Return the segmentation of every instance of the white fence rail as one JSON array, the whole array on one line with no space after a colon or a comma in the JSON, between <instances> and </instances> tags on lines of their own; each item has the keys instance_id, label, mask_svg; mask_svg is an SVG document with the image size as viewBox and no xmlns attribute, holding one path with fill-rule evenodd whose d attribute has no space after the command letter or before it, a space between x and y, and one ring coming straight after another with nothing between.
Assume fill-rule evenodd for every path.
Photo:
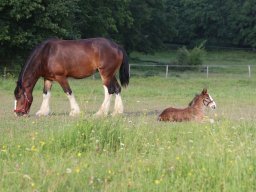
<instances>
[{"instance_id":1,"label":"white fence rail","mask_svg":"<svg viewBox=\"0 0 256 192\"><path fill-rule=\"evenodd\" d=\"M206 77L208 78L213 68L218 69L225 69L230 68L231 73L232 75L232 69L237 68L239 68L243 70L243 72L247 71L246 72L249 78L252 76L252 66L250 65L207 65L199 66L177 65L159 64L139 64L131 63L129 66L130 75L134 74L133 73L133 69L134 67L147 68L157 67L165 69L165 76L167 79L170 73L171 69L171 68L180 69L187 69L185 70L194 69L198 69L205 73Z\"/></svg>"},{"instance_id":2,"label":"white fence rail","mask_svg":"<svg viewBox=\"0 0 256 192\"><path fill-rule=\"evenodd\" d=\"M166 78L168 78L173 71L177 72L182 71L182 69L187 71L191 70L194 71L193 69L198 69L201 73L205 73L205 75L208 79L209 75L209 74L213 73L214 70L212 69L217 69L219 70L224 69L229 72L223 72L226 73L234 73L234 68L238 68L238 72L237 70L236 73L241 73L246 74L250 79L252 76L252 68L255 66L249 65L213 65L193 66L188 66L184 65L184 66L179 65L163 64L144 64L132 63L128 65L131 77L137 69L144 69L145 67L145 71L146 71L155 67L159 68L163 68L161 69L164 73ZM16 75L20 72L16 70L9 70L8 68L4 67L0 69L0 75L5 79L9 74ZM218 73L219 72L214 72L214 73ZM95 76L92 77L95 78Z\"/></svg>"}]
</instances>

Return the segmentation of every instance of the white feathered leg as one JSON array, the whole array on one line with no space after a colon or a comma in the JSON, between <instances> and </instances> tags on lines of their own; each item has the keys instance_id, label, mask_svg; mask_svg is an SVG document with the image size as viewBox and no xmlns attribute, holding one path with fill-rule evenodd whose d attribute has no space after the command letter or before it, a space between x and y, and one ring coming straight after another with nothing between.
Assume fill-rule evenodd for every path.
<instances>
[{"instance_id":1,"label":"white feathered leg","mask_svg":"<svg viewBox=\"0 0 256 192\"><path fill-rule=\"evenodd\" d=\"M43 100L40 108L39 111L37 111L36 115L39 116L45 116L49 115L50 111L50 107L49 105L51 94L50 92L45 93L47 94L43 94Z\"/></svg>"},{"instance_id":2,"label":"white feathered leg","mask_svg":"<svg viewBox=\"0 0 256 192\"><path fill-rule=\"evenodd\" d=\"M118 114L122 114L124 110L123 107L122 98L121 100L121 95L120 94L116 94L115 102L114 109L113 113L112 114L113 116Z\"/></svg>"},{"instance_id":3,"label":"white feathered leg","mask_svg":"<svg viewBox=\"0 0 256 192\"><path fill-rule=\"evenodd\" d=\"M109 111L110 104L111 98L111 94L109 94L108 89L106 86L103 86L104 90L105 96L104 100L100 108L96 114L95 115L99 116L103 115L107 115Z\"/></svg>"},{"instance_id":4,"label":"white feathered leg","mask_svg":"<svg viewBox=\"0 0 256 192\"><path fill-rule=\"evenodd\" d=\"M69 114L71 116L75 116L79 114L80 114L80 109L77 103L73 93L69 94L70 93L67 93L67 97L68 97L70 103L71 111Z\"/></svg>"}]
</instances>

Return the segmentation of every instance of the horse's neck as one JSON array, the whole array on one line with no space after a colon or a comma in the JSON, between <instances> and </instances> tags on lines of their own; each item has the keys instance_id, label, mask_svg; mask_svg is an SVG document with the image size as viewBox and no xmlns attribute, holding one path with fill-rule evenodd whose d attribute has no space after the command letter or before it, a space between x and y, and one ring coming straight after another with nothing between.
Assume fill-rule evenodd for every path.
<instances>
[{"instance_id":1,"label":"horse's neck","mask_svg":"<svg viewBox=\"0 0 256 192\"><path fill-rule=\"evenodd\" d=\"M25 75L23 78L22 83L22 85L27 91L32 93L33 90L35 85L37 82L39 78L39 76L38 76L34 73L35 74L31 74L29 77L29 75Z\"/></svg>"}]
</instances>

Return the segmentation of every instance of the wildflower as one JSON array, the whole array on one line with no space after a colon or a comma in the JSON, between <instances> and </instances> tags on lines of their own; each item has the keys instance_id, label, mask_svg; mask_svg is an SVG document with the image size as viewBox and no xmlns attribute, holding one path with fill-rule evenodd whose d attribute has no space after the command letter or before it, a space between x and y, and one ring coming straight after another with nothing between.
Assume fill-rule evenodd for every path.
<instances>
[{"instance_id":1,"label":"wildflower","mask_svg":"<svg viewBox=\"0 0 256 192\"><path fill-rule=\"evenodd\" d=\"M72 169L68 168L66 170L67 175L68 174L72 173Z\"/></svg>"},{"instance_id":2,"label":"wildflower","mask_svg":"<svg viewBox=\"0 0 256 192\"><path fill-rule=\"evenodd\" d=\"M179 155L178 157L177 155L176 160L179 161L180 159Z\"/></svg>"},{"instance_id":3,"label":"wildflower","mask_svg":"<svg viewBox=\"0 0 256 192\"><path fill-rule=\"evenodd\" d=\"M78 157L82 157L80 156L82 155L80 151L77 155Z\"/></svg>"},{"instance_id":4,"label":"wildflower","mask_svg":"<svg viewBox=\"0 0 256 192\"><path fill-rule=\"evenodd\" d=\"M2 152L7 152L7 148L6 145L3 145L1 151Z\"/></svg>"},{"instance_id":5,"label":"wildflower","mask_svg":"<svg viewBox=\"0 0 256 192\"><path fill-rule=\"evenodd\" d=\"M31 148L32 149L30 150L35 152L39 150L33 145Z\"/></svg>"},{"instance_id":6,"label":"wildflower","mask_svg":"<svg viewBox=\"0 0 256 192\"><path fill-rule=\"evenodd\" d=\"M157 185L160 184L160 180L156 180L153 182Z\"/></svg>"},{"instance_id":7,"label":"wildflower","mask_svg":"<svg viewBox=\"0 0 256 192\"><path fill-rule=\"evenodd\" d=\"M78 166L75 170L76 173L80 173L80 168Z\"/></svg>"},{"instance_id":8,"label":"wildflower","mask_svg":"<svg viewBox=\"0 0 256 192\"><path fill-rule=\"evenodd\" d=\"M40 141L41 148L42 147L46 144L45 143L44 141Z\"/></svg>"}]
</instances>

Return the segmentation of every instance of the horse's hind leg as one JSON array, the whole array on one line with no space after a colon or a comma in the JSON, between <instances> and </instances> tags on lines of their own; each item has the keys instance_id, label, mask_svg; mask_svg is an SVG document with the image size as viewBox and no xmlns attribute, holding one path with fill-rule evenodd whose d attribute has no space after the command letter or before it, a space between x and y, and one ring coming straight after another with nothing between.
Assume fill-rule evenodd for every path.
<instances>
[{"instance_id":1,"label":"horse's hind leg","mask_svg":"<svg viewBox=\"0 0 256 192\"><path fill-rule=\"evenodd\" d=\"M68 83L67 79L63 78L61 78L57 79L57 80L63 89L64 92L66 93L70 103L71 110L69 114L70 116L74 116L79 114L80 113L80 109L77 103L73 93L72 92L72 91Z\"/></svg>"},{"instance_id":2,"label":"horse's hind leg","mask_svg":"<svg viewBox=\"0 0 256 192\"><path fill-rule=\"evenodd\" d=\"M37 111L36 115L39 116L45 116L49 115L50 111L50 107L49 105L51 94L52 81L45 79L44 80L43 96L43 100L40 108L39 111Z\"/></svg>"},{"instance_id":3,"label":"horse's hind leg","mask_svg":"<svg viewBox=\"0 0 256 192\"><path fill-rule=\"evenodd\" d=\"M104 96L104 100L100 108L96 114L95 115L99 116L103 115L107 115L109 110L111 98L111 94L109 94L108 87L105 85L103 85L105 97Z\"/></svg>"},{"instance_id":4,"label":"horse's hind leg","mask_svg":"<svg viewBox=\"0 0 256 192\"><path fill-rule=\"evenodd\" d=\"M115 77L112 82L112 86L114 90L113 90L116 96L115 99L114 110L112 114L113 116L118 114L122 114L124 110L123 107L123 105L120 93L121 93L121 88L116 79Z\"/></svg>"},{"instance_id":5,"label":"horse's hind leg","mask_svg":"<svg viewBox=\"0 0 256 192\"><path fill-rule=\"evenodd\" d=\"M109 81L103 81L104 87L103 85L105 92L105 97L103 102L99 110L96 114L97 115L107 115L109 110L111 97L114 93L116 94L115 103L114 112L111 114L114 115L123 113L123 106L121 96L120 97L121 88L117 81L115 77L114 77Z\"/></svg>"}]
</instances>

